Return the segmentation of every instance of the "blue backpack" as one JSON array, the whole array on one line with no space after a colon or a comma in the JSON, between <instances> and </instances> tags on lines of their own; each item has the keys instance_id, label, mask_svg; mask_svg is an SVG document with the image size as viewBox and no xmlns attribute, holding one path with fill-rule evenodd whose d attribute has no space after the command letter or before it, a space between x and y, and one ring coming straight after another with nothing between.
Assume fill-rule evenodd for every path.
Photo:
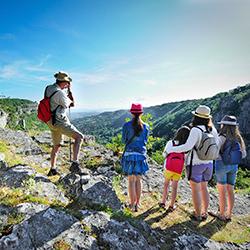
<instances>
[{"instance_id":1,"label":"blue backpack","mask_svg":"<svg viewBox=\"0 0 250 250\"><path fill-rule=\"evenodd\" d=\"M221 153L222 160L225 165L229 165L238 164L241 162L242 158L242 153L240 143L236 140L232 140L226 139L225 144L224 142L223 150Z\"/></svg>"}]
</instances>

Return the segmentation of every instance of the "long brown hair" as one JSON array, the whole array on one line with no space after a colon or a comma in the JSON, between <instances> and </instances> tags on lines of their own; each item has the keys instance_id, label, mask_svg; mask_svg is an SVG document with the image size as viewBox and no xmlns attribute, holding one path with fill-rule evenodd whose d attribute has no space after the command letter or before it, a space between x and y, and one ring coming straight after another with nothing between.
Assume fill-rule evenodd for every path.
<instances>
[{"instance_id":1,"label":"long brown hair","mask_svg":"<svg viewBox=\"0 0 250 250\"><path fill-rule=\"evenodd\" d=\"M202 118L194 115L192 122L192 126L194 127L200 125L204 125L206 128L206 130L211 131L212 131L212 128L213 124L211 118Z\"/></svg>"},{"instance_id":2,"label":"long brown hair","mask_svg":"<svg viewBox=\"0 0 250 250\"><path fill-rule=\"evenodd\" d=\"M232 140L236 140L240 143L242 151L243 149L244 151L246 147L243 139L240 133L238 126L233 125L229 125L223 124L220 131L220 135L224 135L227 139Z\"/></svg>"},{"instance_id":3,"label":"long brown hair","mask_svg":"<svg viewBox=\"0 0 250 250\"><path fill-rule=\"evenodd\" d=\"M132 127L133 125L134 132L136 136L139 136L140 133L143 129L143 123L141 119L141 115L143 114L132 113L134 117L133 116L132 123Z\"/></svg>"}]
</instances>

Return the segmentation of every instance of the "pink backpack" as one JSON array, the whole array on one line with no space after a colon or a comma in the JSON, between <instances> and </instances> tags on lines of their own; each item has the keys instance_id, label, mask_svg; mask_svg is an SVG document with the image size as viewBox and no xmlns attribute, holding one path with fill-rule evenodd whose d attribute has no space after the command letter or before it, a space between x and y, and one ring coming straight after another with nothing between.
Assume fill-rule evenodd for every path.
<instances>
[{"instance_id":1,"label":"pink backpack","mask_svg":"<svg viewBox=\"0 0 250 250\"><path fill-rule=\"evenodd\" d=\"M165 169L176 173L181 174L184 166L185 154L183 153L177 153L173 152L173 153L168 154L166 158L165 165ZM174 143L173 141L173 144L175 147Z\"/></svg>"}]
</instances>

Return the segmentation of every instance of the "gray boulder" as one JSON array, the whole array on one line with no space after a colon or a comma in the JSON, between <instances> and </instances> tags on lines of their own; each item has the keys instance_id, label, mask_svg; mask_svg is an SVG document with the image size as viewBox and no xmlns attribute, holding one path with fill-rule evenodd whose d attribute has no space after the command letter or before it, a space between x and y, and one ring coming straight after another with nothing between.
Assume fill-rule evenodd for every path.
<instances>
[{"instance_id":1,"label":"gray boulder","mask_svg":"<svg viewBox=\"0 0 250 250\"><path fill-rule=\"evenodd\" d=\"M51 182L46 176L39 174L32 168L28 166L18 165L17 166L6 169L6 171L0 171L0 185L5 186L12 188L21 188L26 194L30 194L41 197L46 197L50 201L55 200L59 201L63 203L68 203L68 199L64 196L63 192L58 189L56 185Z\"/></svg>"},{"instance_id":2,"label":"gray boulder","mask_svg":"<svg viewBox=\"0 0 250 250\"><path fill-rule=\"evenodd\" d=\"M82 190L77 200L77 203L81 206L88 206L93 207L100 206L104 206L112 208L114 210L120 210L122 207L122 205L110 183L109 182L105 182L104 179L99 177L96 178L92 177L94 178L90 179L88 183L84 185L82 185Z\"/></svg>"},{"instance_id":3,"label":"gray boulder","mask_svg":"<svg viewBox=\"0 0 250 250\"><path fill-rule=\"evenodd\" d=\"M84 175L80 175L72 173L70 173L67 175L62 177L59 181L59 183L63 185L65 192L66 195L72 198L76 198L77 197L81 194L82 190L82 185L83 185L87 184L91 177L90 175L90 171L86 169L84 169L85 173Z\"/></svg>"},{"instance_id":4,"label":"gray boulder","mask_svg":"<svg viewBox=\"0 0 250 250\"><path fill-rule=\"evenodd\" d=\"M28 134L22 131L15 131L8 129L4 129L0 128L0 140L3 140L11 146L13 151L18 154L28 155L32 155L41 154L42 152L41 148L36 144Z\"/></svg>"},{"instance_id":5,"label":"gray boulder","mask_svg":"<svg viewBox=\"0 0 250 250\"><path fill-rule=\"evenodd\" d=\"M249 245L239 245L231 243L220 243L210 240L203 236L195 234L191 234L187 235L185 234L179 237L175 240L174 247L173 249L180 250L197 250L204 249L217 250L226 249L224 250L248 249Z\"/></svg>"},{"instance_id":6,"label":"gray boulder","mask_svg":"<svg viewBox=\"0 0 250 250\"><path fill-rule=\"evenodd\" d=\"M46 210L36 214L30 218L15 226L14 227L12 232L10 235L2 237L0 240L0 249L17 250L27 250L27 249L31 250L36 249L43 246L43 245L57 237L58 235L67 230L75 223L77 222L77 219L72 216L65 213L64 212L49 208Z\"/></svg>"},{"instance_id":7,"label":"gray boulder","mask_svg":"<svg viewBox=\"0 0 250 250\"><path fill-rule=\"evenodd\" d=\"M98 238L99 242L107 249L133 249L137 250L146 249L157 249L157 247L150 245L144 236L134 227L128 222L119 222L110 218L110 216L102 212L95 212L91 213L87 211L83 211L84 217L83 222L99 235Z\"/></svg>"}]
</instances>

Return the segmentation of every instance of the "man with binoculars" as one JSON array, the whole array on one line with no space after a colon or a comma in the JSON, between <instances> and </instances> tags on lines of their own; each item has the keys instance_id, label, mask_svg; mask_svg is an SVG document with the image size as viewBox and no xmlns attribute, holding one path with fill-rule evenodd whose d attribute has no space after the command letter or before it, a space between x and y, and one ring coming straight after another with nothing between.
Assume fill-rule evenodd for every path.
<instances>
[{"instance_id":1,"label":"man with binoculars","mask_svg":"<svg viewBox=\"0 0 250 250\"><path fill-rule=\"evenodd\" d=\"M70 168L70 171L76 173L81 174L81 170L78 159L79 152L83 137L82 133L78 131L76 127L72 125L67 115L67 109L74 106L74 99L72 93L70 89L72 80L66 72L60 71L54 74L54 76L57 79L55 83L46 87L45 92L45 96L50 98L50 107L52 115L52 119L47 122L47 124L51 131L51 135L53 143L53 147L51 151L51 168L47 176L51 176L59 174L57 170L56 163L58 153L60 148L63 143L63 135L67 136L74 139L73 150L73 161ZM68 89L67 93L63 90Z\"/></svg>"}]
</instances>

